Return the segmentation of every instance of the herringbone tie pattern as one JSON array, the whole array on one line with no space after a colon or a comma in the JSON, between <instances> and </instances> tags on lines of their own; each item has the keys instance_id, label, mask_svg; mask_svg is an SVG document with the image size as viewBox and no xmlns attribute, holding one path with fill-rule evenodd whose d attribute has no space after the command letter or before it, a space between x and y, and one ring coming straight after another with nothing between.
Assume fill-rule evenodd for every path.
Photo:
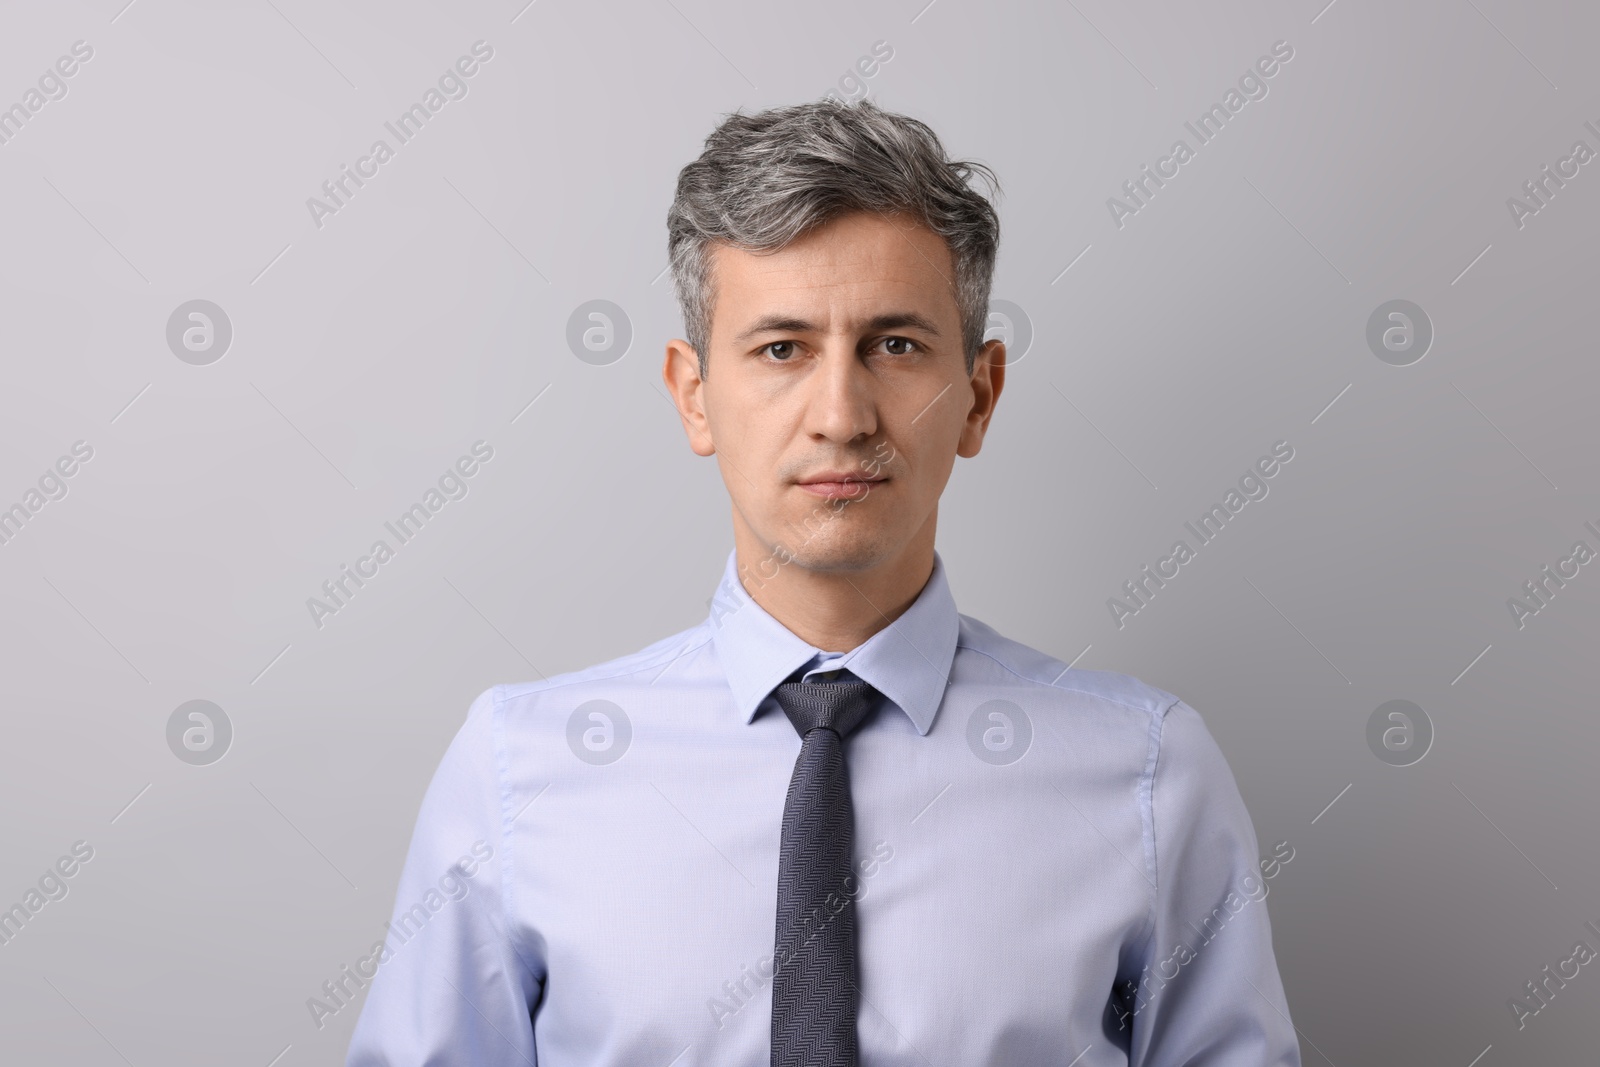
<instances>
[{"instance_id":1,"label":"herringbone tie pattern","mask_svg":"<svg viewBox=\"0 0 1600 1067\"><path fill-rule=\"evenodd\" d=\"M856 1025L857 989L854 897L860 889L852 870L853 811L843 741L878 705L878 690L858 680L827 683L785 681L772 693L803 739L786 798L781 835L773 983L771 1067L857 1067Z\"/></svg>"}]
</instances>

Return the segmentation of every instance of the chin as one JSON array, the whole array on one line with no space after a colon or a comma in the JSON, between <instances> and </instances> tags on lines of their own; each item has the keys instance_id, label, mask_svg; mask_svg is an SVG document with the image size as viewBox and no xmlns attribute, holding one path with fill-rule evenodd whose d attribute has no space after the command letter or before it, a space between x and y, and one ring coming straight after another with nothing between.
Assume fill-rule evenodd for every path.
<instances>
[{"instance_id":1,"label":"chin","mask_svg":"<svg viewBox=\"0 0 1600 1067\"><path fill-rule=\"evenodd\" d=\"M855 572L864 571L880 565L893 557L897 544L887 533L875 534L849 530L844 537L830 537L821 532L803 543L785 542L793 558L788 565L816 572Z\"/></svg>"}]
</instances>

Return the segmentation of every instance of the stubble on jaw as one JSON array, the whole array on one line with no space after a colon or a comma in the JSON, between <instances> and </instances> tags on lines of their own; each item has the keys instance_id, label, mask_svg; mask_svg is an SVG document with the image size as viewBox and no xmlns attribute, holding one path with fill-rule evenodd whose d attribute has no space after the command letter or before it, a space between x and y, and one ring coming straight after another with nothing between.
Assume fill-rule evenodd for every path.
<instances>
[{"instance_id":1,"label":"stubble on jaw","mask_svg":"<svg viewBox=\"0 0 1600 1067\"><path fill-rule=\"evenodd\" d=\"M870 516L855 509L874 491L864 482L862 496L819 502L800 519L783 519L783 528L774 539L763 538L765 553L758 574L768 582L785 568L794 567L813 573L860 572L879 566L893 556L895 547L882 531L873 526Z\"/></svg>"}]
</instances>

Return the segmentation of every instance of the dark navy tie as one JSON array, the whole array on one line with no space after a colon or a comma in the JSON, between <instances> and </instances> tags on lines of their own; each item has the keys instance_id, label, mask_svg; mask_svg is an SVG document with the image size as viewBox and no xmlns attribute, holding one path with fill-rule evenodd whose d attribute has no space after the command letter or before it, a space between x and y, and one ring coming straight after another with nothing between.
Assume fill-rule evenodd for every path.
<instances>
[{"instance_id":1,"label":"dark navy tie","mask_svg":"<svg viewBox=\"0 0 1600 1067\"><path fill-rule=\"evenodd\" d=\"M851 680L835 682L784 682L772 694L803 740L792 775L783 815L778 882L773 987L771 1067L857 1067L856 1023L857 987L854 899L860 887L852 868L853 811L843 741L879 705L879 692L867 682Z\"/></svg>"}]
</instances>

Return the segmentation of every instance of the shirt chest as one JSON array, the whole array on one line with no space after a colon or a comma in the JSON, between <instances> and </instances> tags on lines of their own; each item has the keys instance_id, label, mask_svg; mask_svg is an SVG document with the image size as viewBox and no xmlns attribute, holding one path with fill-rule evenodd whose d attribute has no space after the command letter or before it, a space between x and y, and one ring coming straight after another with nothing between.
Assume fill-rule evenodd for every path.
<instances>
[{"instance_id":1,"label":"shirt chest","mask_svg":"<svg viewBox=\"0 0 1600 1067\"><path fill-rule=\"evenodd\" d=\"M908 723L890 722L854 734L848 749L855 817L853 886L839 887L856 909L860 981L859 1040L863 1063L924 1063L917 1049L939 1050L943 1062L1058 1062L1054 1052L1100 1042L1102 1015L1123 947L1142 933L1149 908L1133 761L1072 752L1044 736L1012 763L981 758L963 729L917 735ZM799 742L791 731L762 728L759 720L735 731L660 731L637 727L627 755L605 767L561 758L561 749L530 744L510 768L517 813L510 830L508 919L545 986L534 1027L541 1051L559 1065L562 1049L607 1050L595 1063L765 1064L769 1037L775 897L783 803Z\"/></svg>"}]
</instances>

